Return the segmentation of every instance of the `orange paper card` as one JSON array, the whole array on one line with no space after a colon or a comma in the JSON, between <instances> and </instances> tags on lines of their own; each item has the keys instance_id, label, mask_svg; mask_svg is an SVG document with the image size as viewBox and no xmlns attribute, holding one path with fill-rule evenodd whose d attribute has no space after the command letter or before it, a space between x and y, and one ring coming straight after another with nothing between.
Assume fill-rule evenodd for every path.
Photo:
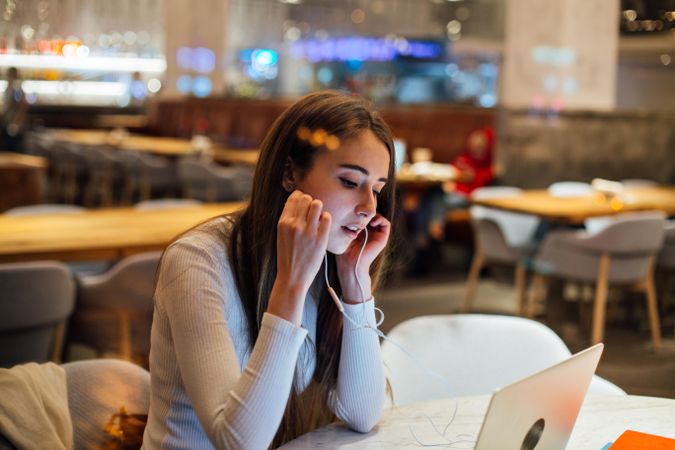
<instances>
[{"instance_id":1,"label":"orange paper card","mask_svg":"<svg viewBox=\"0 0 675 450\"><path fill-rule=\"evenodd\" d=\"M645 433L627 430L620 436L610 448L610 450L675 450L675 439L668 438Z\"/></svg>"}]
</instances>

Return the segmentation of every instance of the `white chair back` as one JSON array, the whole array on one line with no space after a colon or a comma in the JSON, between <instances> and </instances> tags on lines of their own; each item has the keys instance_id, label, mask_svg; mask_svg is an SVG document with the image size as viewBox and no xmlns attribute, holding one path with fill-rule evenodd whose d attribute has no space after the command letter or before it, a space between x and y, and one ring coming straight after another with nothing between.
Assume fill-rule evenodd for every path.
<instances>
[{"instance_id":1,"label":"white chair back","mask_svg":"<svg viewBox=\"0 0 675 450\"><path fill-rule=\"evenodd\" d=\"M581 281L593 282L597 279L601 254L607 254L612 258L608 278L610 283L632 283L643 278L647 272L650 259L662 247L664 236L664 214L660 212L638 212L621 214L611 218L610 223L600 231L593 234L581 231L557 230L549 233L540 247L533 265L535 271L547 275Z\"/></svg>"},{"instance_id":2,"label":"white chair back","mask_svg":"<svg viewBox=\"0 0 675 450\"><path fill-rule=\"evenodd\" d=\"M563 342L552 330L537 322L528 319L506 316L462 314L454 315L422 316L404 322L391 329L389 337L410 352L426 366L446 379L446 384L421 369L396 346L386 341L382 345L382 354L389 381L392 386L395 404L400 405L449 397L491 394L497 389L550 366L570 356L570 351ZM626 394L619 387L596 377L589 392L596 394Z\"/></svg>"}]
</instances>

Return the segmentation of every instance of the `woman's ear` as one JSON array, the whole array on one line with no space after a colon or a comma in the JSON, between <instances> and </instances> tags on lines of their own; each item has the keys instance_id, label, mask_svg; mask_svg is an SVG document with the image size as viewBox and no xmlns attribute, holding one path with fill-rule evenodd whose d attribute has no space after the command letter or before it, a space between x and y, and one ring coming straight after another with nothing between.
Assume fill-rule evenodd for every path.
<instances>
[{"instance_id":1,"label":"woman's ear","mask_svg":"<svg viewBox=\"0 0 675 450\"><path fill-rule=\"evenodd\" d=\"M290 157L286 159L282 180L282 185L283 189L290 193L295 190L296 182L296 177L294 164Z\"/></svg>"}]
</instances>

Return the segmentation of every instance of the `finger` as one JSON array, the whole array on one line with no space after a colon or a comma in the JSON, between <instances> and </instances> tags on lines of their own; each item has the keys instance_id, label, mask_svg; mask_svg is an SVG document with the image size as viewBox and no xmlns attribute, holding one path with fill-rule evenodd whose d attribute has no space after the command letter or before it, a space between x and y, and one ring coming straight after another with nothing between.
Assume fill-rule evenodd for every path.
<instances>
[{"instance_id":1,"label":"finger","mask_svg":"<svg viewBox=\"0 0 675 450\"><path fill-rule=\"evenodd\" d=\"M379 214L369 223L369 227L375 228L379 228L384 226L386 227L390 227L390 222L383 216Z\"/></svg>"},{"instance_id":2,"label":"finger","mask_svg":"<svg viewBox=\"0 0 675 450\"><path fill-rule=\"evenodd\" d=\"M373 236L387 236L390 232L391 227L391 223L384 217L380 216L377 221L376 225L369 225L372 231Z\"/></svg>"},{"instance_id":3,"label":"finger","mask_svg":"<svg viewBox=\"0 0 675 450\"><path fill-rule=\"evenodd\" d=\"M307 216L310 205L312 201L312 197L306 194L302 194L298 199L295 214L295 218L300 220L304 224L307 220Z\"/></svg>"},{"instance_id":4,"label":"finger","mask_svg":"<svg viewBox=\"0 0 675 450\"><path fill-rule=\"evenodd\" d=\"M323 209L323 205L320 200L314 199L310 204L308 211L306 221L307 219L307 226L313 231L318 229L320 216Z\"/></svg>"},{"instance_id":5,"label":"finger","mask_svg":"<svg viewBox=\"0 0 675 450\"><path fill-rule=\"evenodd\" d=\"M387 219L385 217L381 217L381 219L378 225L380 229L384 229L389 230L391 227L391 222Z\"/></svg>"},{"instance_id":6,"label":"finger","mask_svg":"<svg viewBox=\"0 0 675 450\"><path fill-rule=\"evenodd\" d=\"M282 217L289 218L293 217L296 215L298 200L304 194L300 191L295 189L290 195L287 200L281 215Z\"/></svg>"},{"instance_id":7,"label":"finger","mask_svg":"<svg viewBox=\"0 0 675 450\"><path fill-rule=\"evenodd\" d=\"M378 227L384 217L382 215L378 214L376 214L374 218L369 222L368 226L373 227Z\"/></svg>"},{"instance_id":8,"label":"finger","mask_svg":"<svg viewBox=\"0 0 675 450\"><path fill-rule=\"evenodd\" d=\"M326 212L322 212L319 219L318 234L319 239L323 244L327 244L331 223L331 217L330 213Z\"/></svg>"}]
</instances>

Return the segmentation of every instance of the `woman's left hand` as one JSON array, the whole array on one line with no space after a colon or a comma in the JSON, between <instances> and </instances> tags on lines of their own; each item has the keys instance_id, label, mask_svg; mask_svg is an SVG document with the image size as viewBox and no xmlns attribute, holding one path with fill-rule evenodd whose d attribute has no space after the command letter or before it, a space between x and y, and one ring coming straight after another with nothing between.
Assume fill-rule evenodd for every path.
<instances>
[{"instance_id":1,"label":"woman's left hand","mask_svg":"<svg viewBox=\"0 0 675 450\"><path fill-rule=\"evenodd\" d=\"M366 244L360 259L358 257L361 251L365 237L365 230L358 235L343 254L336 256L337 269L344 300L347 303L359 303L369 299L372 295L370 272L370 267L373 262L386 246L389 237L391 226L390 222L380 214L376 214L367 226L368 236ZM358 260L358 280L362 286L356 281L355 270Z\"/></svg>"}]
</instances>

